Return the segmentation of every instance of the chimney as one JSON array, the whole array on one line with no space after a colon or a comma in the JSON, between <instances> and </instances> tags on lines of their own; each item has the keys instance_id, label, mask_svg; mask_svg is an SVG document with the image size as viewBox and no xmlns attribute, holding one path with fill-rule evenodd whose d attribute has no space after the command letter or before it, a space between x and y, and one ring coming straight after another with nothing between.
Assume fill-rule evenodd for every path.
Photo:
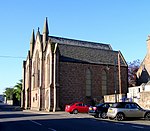
<instances>
[{"instance_id":1,"label":"chimney","mask_svg":"<svg viewBox=\"0 0 150 131\"><path fill-rule=\"evenodd\" d=\"M150 54L150 36L149 34L147 41L147 54Z\"/></svg>"}]
</instances>

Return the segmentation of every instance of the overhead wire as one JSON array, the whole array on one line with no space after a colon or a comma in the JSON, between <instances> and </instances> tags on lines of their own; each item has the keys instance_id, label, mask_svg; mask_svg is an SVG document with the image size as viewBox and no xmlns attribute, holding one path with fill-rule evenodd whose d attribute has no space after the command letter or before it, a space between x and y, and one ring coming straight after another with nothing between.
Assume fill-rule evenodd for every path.
<instances>
[{"instance_id":1,"label":"overhead wire","mask_svg":"<svg viewBox=\"0 0 150 131\"><path fill-rule=\"evenodd\" d=\"M0 56L0 58L15 58L19 59L20 58L21 59L25 59L27 57L17 56Z\"/></svg>"}]
</instances>

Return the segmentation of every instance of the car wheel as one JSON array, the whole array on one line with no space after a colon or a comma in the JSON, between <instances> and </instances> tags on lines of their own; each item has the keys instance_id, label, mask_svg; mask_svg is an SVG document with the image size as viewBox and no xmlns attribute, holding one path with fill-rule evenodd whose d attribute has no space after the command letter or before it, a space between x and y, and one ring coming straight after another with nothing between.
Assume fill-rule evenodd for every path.
<instances>
[{"instance_id":1,"label":"car wheel","mask_svg":"<svg viewBox=\"0 0 150 131\"><path fill-rule=\"evenodd\" d=\"M144 118L147 120L150 120L150 112L146 113Z\"/></svg>"},{"instance_id":2,"label":"car wheel","mask_svg":"<svg viewBox=\"0 0 150 131\"><path fill-rule=\"evenodd\" d=\"M102 112L101 114L101 118L105 119L107 115L106 112Z\"/></svg>"},{"instance_id":3,"label":"car wheel","mask_svg":"<svg viewBox=\"0 0 150 131\"><path fill-rule=\"evenodd\" d=\"M113 118L109 117L108 118L109 120L113 120Z\"/></svg>"},{"instance_id":4,"label":"car wheel","mask_svg":"<svg viewBox=\"0 0 150 131\"><path fill-rule=\"evenodd\" d=\"M116 120L121 121L125 119L125 117L123 113L118 113L115 118Z\"/></svg>"},{"instance_id":5,"label":"car wheel","mask_svg":"<svg viewBox=\"0 0 150 131\"><path fill-rule=\"evenodd\" d=\"M98 113L98 118L101 118L101 113Z\"/></svg>"},{"instance_id":6,"label":"car wheel","mask_svg":"<svg viewBox=\"0 0 150 131\"><path fill-rule=\"evenodd\" d=\"M98 118L98 115L94 115L95 118Z\"/></svg>"},{"instance_id":7,"label":"car wheel","mask_svg":"<svg viewBox=\"0 0 150 131\"><path fill-rule=\"evenodd\" d=\"M78 110L76 108L74 111L73 109L73 114L78 114Z\"/></svg>"}]
</instances>

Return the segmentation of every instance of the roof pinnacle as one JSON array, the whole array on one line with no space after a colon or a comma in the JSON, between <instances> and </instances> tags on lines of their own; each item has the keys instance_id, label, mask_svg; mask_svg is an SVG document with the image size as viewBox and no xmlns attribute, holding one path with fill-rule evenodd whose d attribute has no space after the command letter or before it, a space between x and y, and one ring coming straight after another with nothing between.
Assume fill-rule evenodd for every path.
<instances>
[{"instance_id":1,"label":"roof pinnacle","mask_svg":"<svg viewBox=\"0 0 150 131\"><path fill-rule=\"evenodd\" d=\"M34 44L35 40L34 29L33 29L30 41L30 44Z\"/></svg>"},{"instance_id":2,"label":"roof pinnacle","mask_svg":"<svg viewBox=\"0 0 150 131\"><path fill-rule=\"evenodd\" d=\"M44 33L49 34L48 25L48 24L47 20L48 22L47 18L47 16L44 24L43 33L44 35Z\"/></svg>"}]
</instances>

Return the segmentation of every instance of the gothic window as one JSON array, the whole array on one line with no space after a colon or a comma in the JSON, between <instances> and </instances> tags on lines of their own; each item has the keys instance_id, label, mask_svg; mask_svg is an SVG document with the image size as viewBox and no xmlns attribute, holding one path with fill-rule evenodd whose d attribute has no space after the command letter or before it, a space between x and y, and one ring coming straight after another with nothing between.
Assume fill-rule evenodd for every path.
<instances>
[{"instance_id":1,"label":"gothic window","mask_svg":"<svg viewBox=\"0 0 150 131\"><path fill-rule=\"evenodd\" d=\"M50 82L50 56L48 54L47 61L47 86L49 86Z\"/></svg>"},{"instance_id":2,"label":"gothic window","mask_svg":"<svg viewBox=\"0 0 150 131\"><path fill-rule=\"evenodd\" d=\"M91 72L88 68L86 72L86 96L91 96L91 86L92 82L91 77Z\"/></svg>"},{"instance_id":3,"label":"gothic window","mask_svg":"<svg viewBox=\"0 0 150 131\"><path fill-rule=\"evenodd\" d=\"M37 51L36 56L36 63L35 67L36 65L35 70L34 76L35 78L35 86L36 88L40 86L40 62L39 53Z\"/></svg>"},{"instance_id":4,"label":"gothic window","mask_svg":"<svg viewBox=\"0 0 150 131\"><path fill-rule=\"evenodd\" d=\"M37 99L37 94L36 92L35 99L36 101Z\"/></svg>"},{"instance_id":5,"label":"gothic window","mask_svg":"<svg viewBox=\"0 0 150 131\"><path fill-rule=\"evenodd\" d=\"M26 73L26 86L28 89L29 81L29 66L27 66Z\"/></svg>"},{"instance_id":6,"label":"gothic window","mask_svg":"<svg viewBox=\"0 0 150 131\"><path fill-rule=\"evenodd\" d=\"M35 72L36 68L35 61L33 63L33 75L32 73L33 79L32 77L33 81L33 89L34 89L36 85L35 84Z\"/></svg>"},{"instance_id":7,"label":"gothic window","mask_svg":"<svg viewBox=\"0 0 150 131\"><path fill-rule=\"evenodd\" d=\"M102 81L101 79L102 83L102 94L103 96L107 94L107 75L105 70L103 70L102 73L102 78L101 76Z\"/></svg>"},{"instance_id":8,"label":"gothic window","mask_svg":"<svg viewBox=\"0 0 150 131\"><path fill-rule=\"evenodd\" d=\"M39 68L37 74L38 72L37 76L38 74L38 79L37 83L38 83L37 87L41 86L40 85L40 71Z\"/></svg>"}]
</instances>

